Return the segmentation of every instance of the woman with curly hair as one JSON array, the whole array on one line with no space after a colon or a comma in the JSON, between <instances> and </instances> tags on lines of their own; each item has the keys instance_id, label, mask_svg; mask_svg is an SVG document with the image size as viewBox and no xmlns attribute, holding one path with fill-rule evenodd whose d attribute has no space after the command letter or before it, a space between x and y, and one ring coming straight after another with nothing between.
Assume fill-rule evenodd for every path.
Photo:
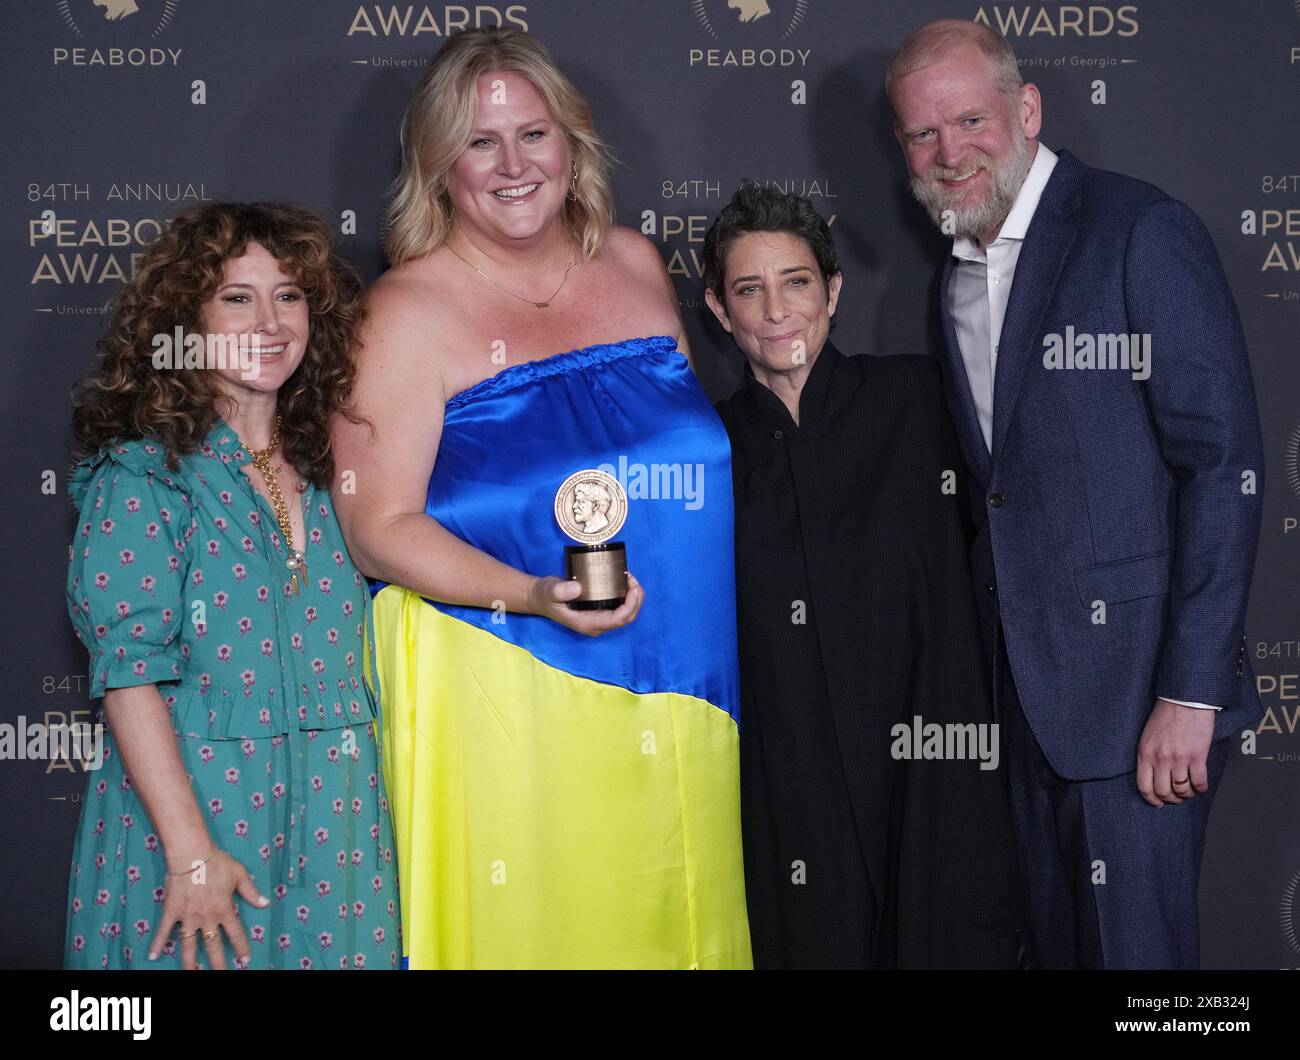
<instances>
[{"instance_id":1,"label":"woman with curly hair","mask_svg":"<svg viewBox=\"0 0 1300 1060\"><path fill-rule=\"evenodd\" d=\"M68 967L392 967L401 951L391 831L375 736L377 705L363 678L362 634L369 597L340 533L328 487L335 472L327 425L334 412L351 417L352 349L362 314L362 282L331 246L329 228L311 212L287 205L210 203L181 213L149 249L136 275L117 301L98 368L79 384L74 400L79 461L69 489L81 516L69 557L68 606L78 636L90 652L91 698L102 698L106 727L102 769L91 773L73 851L65 962Z\"/></svg>"}]
</instances>

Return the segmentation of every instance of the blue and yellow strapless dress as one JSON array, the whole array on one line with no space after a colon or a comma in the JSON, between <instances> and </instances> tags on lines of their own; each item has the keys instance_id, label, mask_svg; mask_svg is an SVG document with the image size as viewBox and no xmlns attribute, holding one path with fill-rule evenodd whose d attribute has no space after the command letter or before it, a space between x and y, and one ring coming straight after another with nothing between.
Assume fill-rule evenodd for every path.
<instances>
[{"instance_id":1,"label":"blue and yellow strapless dress","mask_svg":"<svg viewBox=\"0 0 1300 1060\"><path fill-rule=\"evenodd\" d=\"M397 843L404 950L410 968L750 968L739 819L736 645L730 452L726 433L672 338L654 337L593 346L510 367L449 400L425 511L466 542L525 572L563 576L564 535L553 516L556 490L573 471L601 467L622 480L629 497L627 520L618 537L647 596L633 624L597 637L583 636L543 617L444 604L393 585L375 587L372 659L382 702L382 751Z\"/></svg>"}]
</instances>

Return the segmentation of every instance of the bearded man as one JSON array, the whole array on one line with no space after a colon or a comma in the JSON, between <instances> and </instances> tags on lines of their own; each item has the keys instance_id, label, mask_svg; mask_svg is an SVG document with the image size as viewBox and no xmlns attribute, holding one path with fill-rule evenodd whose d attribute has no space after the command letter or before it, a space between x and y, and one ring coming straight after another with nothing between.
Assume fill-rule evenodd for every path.
<instances>
[{"instance_id":1,"label":"bearded man","mask_svg":"<svg viewBox=\"0 0 1300 1060\"><path fill-rule=\"evenodd\" d=\"M1261 711L1242 632L1259 530L1263 456L1257 409L1240 320L1212 242L1192 210L1148 183L1096 169L1038 142L1043 107L1037 87L1022 83L1014 53L1000 33L974 23L946 19L917 29L893 57L885 83L915 195L954 243L936 276L933 304L948 402L971 478L977 533L971 556L1002 731L1034 966L1042 967L1183 968L1199 966L1197 886L1208 811L1229 753L1231 734L1256 721Z\"/></svg>"}]
</instances>

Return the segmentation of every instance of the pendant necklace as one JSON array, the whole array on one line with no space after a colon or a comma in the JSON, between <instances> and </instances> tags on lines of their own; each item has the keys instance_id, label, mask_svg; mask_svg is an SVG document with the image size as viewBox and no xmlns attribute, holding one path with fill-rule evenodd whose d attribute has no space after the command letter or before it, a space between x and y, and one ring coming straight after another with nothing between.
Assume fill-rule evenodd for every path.
<instances>
[{"instance_id":1,"label":"pendant necklace","mask_svg":"<svg viewBox=\"0 0 1300 1060\"><path fill-rule=\"evenodd\" d=\"M512 291L498 283L489 276L458 253L448 242L446 247L458 258L495 287L517 299L524 301L538 309L548 308L561 291L573 266L576 262L571 260L565 272L560 284L552 295L546 301L535 301Z\"/></svg>"},{"instance_id":2,"label":"pendant necklace","mask_svg":"<svg viewBox=\"0 0 1300 1060\"><path fill-rule=\"evenodd\" d=\"M292 575L291 580L293 595L300 595L299 577L305 585L307 573L304 553L294 548L293 535L289 511L270 461L271 456L279 445L281 422L278 414L268 447L260 450L254 450L241 440L241 445L250 455L254 465L262 475L267 488L279 527L288 552L285 565Z\"/></svg>"}]
</instances>

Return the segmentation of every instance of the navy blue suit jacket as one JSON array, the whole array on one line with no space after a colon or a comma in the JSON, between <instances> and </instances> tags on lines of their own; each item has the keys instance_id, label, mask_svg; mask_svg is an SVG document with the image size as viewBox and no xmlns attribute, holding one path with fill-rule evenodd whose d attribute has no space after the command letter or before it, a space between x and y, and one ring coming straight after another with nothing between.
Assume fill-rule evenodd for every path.
<instances>
[{"instance_id":1,"label":"navy blue suit jacket","mask_svg":"<svg viewBox=\"0 0 1300 1060\"><path fill-rule=\"evenodd\" d=\"M947 397L971 478L977 531L971 562L987 631L999 616L1023 711L1054 770L1071 781L1116 775L1135 769L1138 740L1157 696L1224 706L1216 720L1215 739L1257 722L1260 707L1243 629L1259 531L1264 464L1258 414L1240 319L1211 239L1193 211L1150 184L1087 166L1061 151L1022 244L1000 340L994 387L992 455L985 446L945 294L955 263L950 256L938 272L933 294ZM1065 336L1069 325L1076 335L1151 335L1151 378L1138 382L1128 370L1044 367L1045 336Z\"/></svg>"}]
</instances>

